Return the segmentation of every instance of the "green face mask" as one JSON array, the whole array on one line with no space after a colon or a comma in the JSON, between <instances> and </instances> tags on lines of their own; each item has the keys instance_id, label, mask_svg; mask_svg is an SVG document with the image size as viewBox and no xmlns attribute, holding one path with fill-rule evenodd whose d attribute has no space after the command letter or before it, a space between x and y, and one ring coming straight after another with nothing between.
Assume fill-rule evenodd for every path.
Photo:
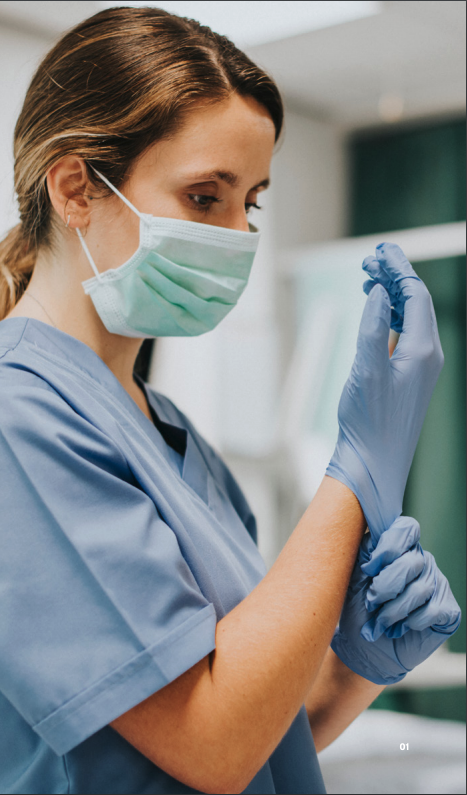
<instances>
[{"instance_id":1,"label":"green face mask","mask_svg":"<svg viewBox=\"0 0 467 795\"><path fill-rule=\"evenodd\" d=\"M200 223L168 218L163 218L141 213L96 169L98 176L140 217L140 242L137 250L127 262L116 268L100 274L79 229L77 233L95 276L82 283L85 293L89 294L102 321L110 333L136 338L153 338L161 336L190 336L199 335L215 328L236 304L248 281L260 235L259 231L244 232Z\"/></svg>"}]
</instances>

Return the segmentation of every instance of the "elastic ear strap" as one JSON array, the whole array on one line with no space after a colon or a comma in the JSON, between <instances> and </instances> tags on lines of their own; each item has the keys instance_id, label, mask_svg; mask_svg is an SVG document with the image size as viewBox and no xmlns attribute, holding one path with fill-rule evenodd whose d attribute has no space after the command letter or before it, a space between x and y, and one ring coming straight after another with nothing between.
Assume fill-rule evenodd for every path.
<instances>
[{"instance_id":1,"label":"elastic ear strap","mask_svg":"<svg viewBox=\"0 0 467 795\"><path fill-rule=\"evenodd\" d=\"M100 178L110 187L113 192L117 194L132 211L141 218L142 215L123 194L117 189L113 186L107 178L91 165L91 167Z\"/></svg>"},{"instance_id":2,"label":"elastic ear strap","mask_svg":"<svg viewBox=\"0 0 467 795\"><path fill-rule=\"evenodd\" d=\"M100 281L101 277L100 274L96 266L91 254L85 241L79 228L77 228L76 231L77 233L84 251L95 274Z\"/></svg>"}]
</instances>

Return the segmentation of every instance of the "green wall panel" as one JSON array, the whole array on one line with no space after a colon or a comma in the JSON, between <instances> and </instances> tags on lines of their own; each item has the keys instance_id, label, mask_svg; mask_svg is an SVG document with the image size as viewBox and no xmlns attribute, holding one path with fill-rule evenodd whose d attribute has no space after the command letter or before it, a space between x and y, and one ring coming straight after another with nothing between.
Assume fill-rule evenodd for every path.
<instances>
[{"instance_id":1,"label":"green wall panel","mask_svg":"<svg viewBox=\"0 0 467 795\"><path fill-rule=\"evenodd\" d=\"M426 127L406 130L400 129L354 138L351 142L351 227L350 234L359 235L406 228L465 220L466 162L466 130L465 119Z\"/></svg>"},{"instance_id":2,"label":"green wall panel","mask_svg":"<svg viewBox=\"0 0 467 795\"><path fill-rule=\"evenodd\" d=\"M465 414L466 353L465 344L465 257L417 264L416 269L432 294L445 361L445 365L436 386L427 414L409 477L403 508L405 514L415 516L421 525L423 545L433 553L441 570L448 576L453 592L461 605L465 604L465 510L466 496L465 435L466 431ZM466 651L466 625L464 619L458 631L447 643L452 651Z\"/></svg>"}]
</instances>

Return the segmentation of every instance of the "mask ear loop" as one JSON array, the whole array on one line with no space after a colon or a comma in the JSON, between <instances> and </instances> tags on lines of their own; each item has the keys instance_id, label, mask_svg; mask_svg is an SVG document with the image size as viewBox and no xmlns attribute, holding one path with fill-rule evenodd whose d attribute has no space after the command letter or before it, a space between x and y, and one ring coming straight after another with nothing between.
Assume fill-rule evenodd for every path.
<instances>
[{"instance_id":1,"label":"mask ear loop","mask_svg":"<svg viewBox=\"0 0 467 795\"><path fill-rule=\"evenodd\" d=\"M124 202L139 218L143 218L143 214L139 212L129 200L117 189L113 186L107 178L96 169L92 165L91 167L95 172L108 186L113 192L121 198Z\"/></svg>"},{"instance_id":2,"label":"mask ear loop","mask_svg":"<svg viewBox=\"0 0 467 795\"><path fill-rule=\"evenodd\" d=\"M93 270L95 275L99 281L102 279L101 275L98 270L93 259L88 247L81 232L79 228L76 228L76 231L79 238L84 251Z\"/></svg>"},{"instance_id":3,"label":"mask ear loop","mask_svg":"<svg viewBox=\"0 0 467 795\"><path fill-rule=\"evenodd\" d=\"M93 170L113 192L121 198L124 202L140 219L143 218L143 214L139 212L125 196L113 186L107 178L91 165ZM87 245L79 228L75 228L84 251L95 275L100 282L102 277L98 270Z\"/></svg>"}]
</instances>

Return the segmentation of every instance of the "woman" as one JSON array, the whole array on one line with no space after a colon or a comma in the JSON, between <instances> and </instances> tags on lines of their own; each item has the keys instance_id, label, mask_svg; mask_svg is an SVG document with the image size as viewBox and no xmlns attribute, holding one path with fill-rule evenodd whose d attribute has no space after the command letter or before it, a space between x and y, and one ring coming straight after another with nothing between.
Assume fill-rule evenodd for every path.
<instances>
[{"instance_id":1,"label":"woman","mask_svg":"<svg viewBox=\"0 0 467 795\"><path fill-rule=\"evenodd\" d=\"M15 132L15 178L22 222L2 242L0 350L2 569L0 700L2 715L0 782L2 792L143 793L316 793L325 791L316 756L389 684L423 660L457 628L461 616L445 579L420 544L416 521L399 517L406 478L428 402L443 361L429 295L398 247L384 246L364 263L371 276L354 367L340 403L340 440L317 495L268 573L255 545L255 521L240 490L224 463L175 406L132 374L143 338L199 334L214 328L235 305L248 280L259 233L249 230L247 214L268 183L270 159L282 126L282 105L275 83L226 39L195 23L153 8L114 8L95 15L64 36L41 63L30 86ZM394 326L403 322L403 333L392 360L387 353L392 304Z\"/></svg>"}]
</instances>

